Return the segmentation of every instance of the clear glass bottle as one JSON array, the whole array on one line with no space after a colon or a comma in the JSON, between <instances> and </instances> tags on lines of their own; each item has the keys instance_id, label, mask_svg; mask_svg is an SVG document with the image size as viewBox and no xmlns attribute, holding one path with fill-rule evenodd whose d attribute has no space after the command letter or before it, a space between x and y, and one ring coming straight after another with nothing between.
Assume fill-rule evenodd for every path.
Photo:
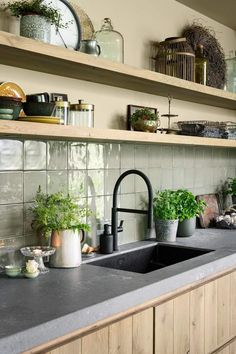
<instances>
[{"instance_id":1,"label":"clear glass bottle","mask_svg":"<svg viewBox=\"0 0 236 354\"><path fill-rule=\"evenodd\" d=\"M101 30L95 32L95 38L97 42L101 49L101 52L100 57L101 57L122 63L124 63L124 40L122 35L118 32L114 30L113 29L110 18L104 18Z\"/></svg>"},{"instance_id":2,"label":"clear glass bottle","mask_svg":"<svg viewBox=\"0 0 236 354\"><path fill-rule=\"evenodd\" d=\"M228 58L226 60L226 90L230 92L236 93L236 51L234 54L234 51L230 51Z\"/></svg>"},{"instance_id":3,"label":"clear glass bottle","mask_svg":"<svg viewBox=\"0 0 236 354\"><path fill-rule=\"evenodd\" d=\"M200 84L205 85L207 84L207 78L208 62L207 58L204 55L204 49L203 45L199 44L197 47L195 54L195 82Z\"/></svg>"}]
</instances>

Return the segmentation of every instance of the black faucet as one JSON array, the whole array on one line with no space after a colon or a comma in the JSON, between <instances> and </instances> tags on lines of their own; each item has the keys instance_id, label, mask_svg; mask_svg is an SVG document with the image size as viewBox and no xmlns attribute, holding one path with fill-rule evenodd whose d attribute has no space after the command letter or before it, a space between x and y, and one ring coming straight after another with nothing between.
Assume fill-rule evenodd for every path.
<instances>
[{"instance_id":1,"label":"black faucet","mask_svg":"<svg viewBox=\"0 0 236 354\"><path fill-rule=\"evenodd\" d=\"M113 199L112 216L112 220L111 224L112 224L113 246L114 251L118 250L118 232L121 231L117 224L117 213L120 212L134 213L141 214L147 214L148 222L148 231L151 235L152 223L153 199L153 194L152 187L150 181L146 175L142 172L138 170L129 170L120 175L115 185L113 192ZM138 175L143 178L147 186L148 192L148 209L146 210L119 208L117 206L117 197L118 189L122 180L127 176L131 174L135 174Z\"/></svg>"}]
</instances>

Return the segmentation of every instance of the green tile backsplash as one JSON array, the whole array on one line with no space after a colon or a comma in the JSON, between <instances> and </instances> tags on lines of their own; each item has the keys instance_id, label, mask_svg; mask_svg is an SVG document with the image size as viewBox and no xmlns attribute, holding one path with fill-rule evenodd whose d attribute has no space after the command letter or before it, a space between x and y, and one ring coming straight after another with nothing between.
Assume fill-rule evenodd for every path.
<instances>
[{"instance_id":1,"label":"green tile backsplash","mask_svg":"<svg viewBox=\"0 0 236 354\"><path fill-rule=\"evenodd\" d=\"M36 191L40 184L43 191L51 193L61 190L68 192L87 203L94 213L88 220L91 226L91 231L87 238L95 245L98 241L98 235L102 229L104 221L110 222L112 199L112 194L115 182L121 173L128 169L134 168L142 170L150 179L154 190L169 188L188 188L195 194L211 193L215 192L221 183L225 181L227 177L234 177L236 173L236 150L217 148L179 146L130 144L113 144L109 143L101 144L77 142L20 140L0 139L0 220L1 224L0 235L0 265L9 262L9 257L19 259L19 253L14 251L27 244L34 244L38 242L31 227L32 217L30 210ZM120 206L135 208L145 208L147 195L145 184L139 176L128 176L122 183L119 193L118 200ZM142 239L145 226L145 217L133 214L123 214L119 216L124 219L124 232L119 235L120 244Z\"/></svg>"}]
</instances>

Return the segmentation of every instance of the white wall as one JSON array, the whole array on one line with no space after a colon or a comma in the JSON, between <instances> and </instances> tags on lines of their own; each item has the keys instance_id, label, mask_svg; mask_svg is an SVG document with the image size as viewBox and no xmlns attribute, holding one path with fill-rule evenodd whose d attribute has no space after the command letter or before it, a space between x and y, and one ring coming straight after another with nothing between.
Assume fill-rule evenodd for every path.
<instances>
[{"instance_id":1,"label":"white wall","mask_svg":"<svg viewBox=\"0 0 236 354\"><path fill-rule=\"evenodd\" d=\"M150 42L159 41L171 36L179 35L183 27L195 20L199 20L204 25L213 28L226 53L236 49L236 32L204 16L173 0L153 0L145 1L141 0L117 1L102 0L98 2L90 0L79 0L79 4L89 15L94 25L95 29L99 29L103 18L110 17L115 28L123 34L125 41L125 63L136 67L150 68ZM103 128L119 128L124 126L127 104L133 104L157 107L161 114L167 113L168 104L166 98L106 86L39 73L21 69L13 68L0 65L0 81L13 81L22 86L26 93L41 92L45 91L52 92L63 92L68 93L70 101L74 103L80 98L95 104L95 126ZM178 120L193 120L197 119L212 120L232 120L236 118L236 112L229 110L221 109L182 101L174 100L172 106L172 112L179 115ZM12 23L7 22L0 19L0 28L8 27L13 29ZM162 121L163 128L167 125L164 117Z\"/></svg>"}]
</instances>

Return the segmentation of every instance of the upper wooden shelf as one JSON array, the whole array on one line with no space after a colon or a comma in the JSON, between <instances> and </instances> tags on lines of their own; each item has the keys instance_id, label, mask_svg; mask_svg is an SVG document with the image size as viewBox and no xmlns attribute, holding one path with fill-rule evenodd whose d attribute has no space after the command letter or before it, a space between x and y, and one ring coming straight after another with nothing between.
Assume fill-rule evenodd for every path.
<instances>
[{"instance_id":1,"label":"upper wooden shelf","mask_svg":"<svg viewBox=\"0 0 236 354\"><path fill-rule=\"evenodd\" d=\"M232 140L218 139L176 135L158 134L109 129L86 128L82 128L71 126L64 126L60 125L36 123L0 120L0 136L5 138L14 137L29 139L42 139L65 140L80 141L103 142L115 142L119 143L121 142L159 144L193 145L200 146L207 146L231 148L236 148L236 141Z\"/></svg>"},{"instance_id":2,"label":"upper wooden shelf","mask_svg":"<svg viewBox=\"0 0 236 354\"><path fill-rule=\"evenodd\" d=\"M216 89L165 75L147 70L141 69L91 56L86 54L73 51L63 48L39 42L26 38L17 36L6 32L0 31L0 63L3 64L61 76L84 80L108 85L166 97L170 95L177 99L230 109L236 109L236 94L226 92L222 90Z\"/></svg>"}]
</instances>

